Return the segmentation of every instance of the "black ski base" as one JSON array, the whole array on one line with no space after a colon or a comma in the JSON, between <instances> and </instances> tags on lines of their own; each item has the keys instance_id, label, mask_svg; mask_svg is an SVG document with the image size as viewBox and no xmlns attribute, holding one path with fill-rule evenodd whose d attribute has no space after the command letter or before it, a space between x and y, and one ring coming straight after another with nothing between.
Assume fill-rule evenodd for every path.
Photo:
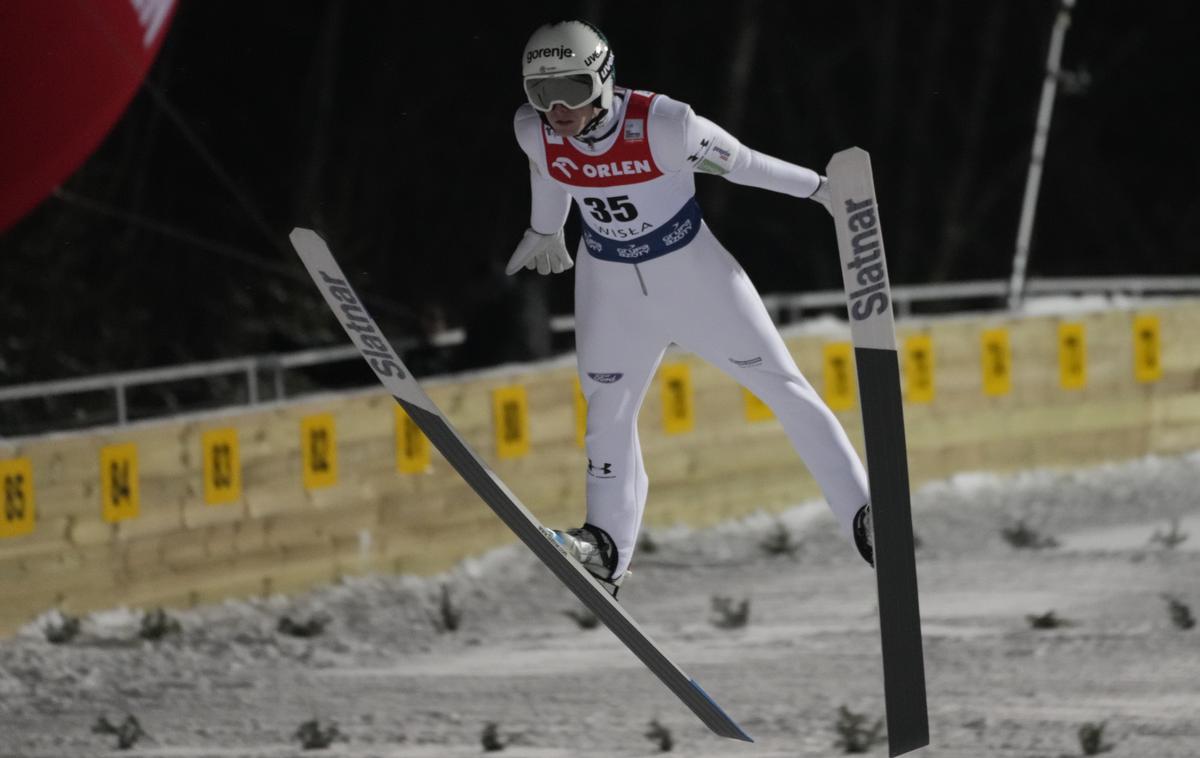
<instances>
[{"instance_id":1,"label":"black ski base","mask_svg":"<svg viewBox=\"0 0 1200 758\"><path fill-rule=\"evenodd\" d=\"M855 348L859 381L875 536L874 555L879 602L887 725L890 755L895 756L929 745L929 734L923 656L903 414L897 353L893 350Z\"/></svg>"}]
</instances>

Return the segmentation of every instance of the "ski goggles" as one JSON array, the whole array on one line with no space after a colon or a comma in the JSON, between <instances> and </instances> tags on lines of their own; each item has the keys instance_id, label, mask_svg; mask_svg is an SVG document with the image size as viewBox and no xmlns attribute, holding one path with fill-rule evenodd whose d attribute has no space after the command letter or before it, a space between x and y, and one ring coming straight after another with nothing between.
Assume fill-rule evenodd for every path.
<instances>
[{"instance_id":1,"label":"ski goggles","mask_svg":"<svg viewBox=\"0 0 1200 758\"><path fill-rule=\"evenodd\" d=\"M570 109L580 108L601 96L602 88L599 76L593 72L582 72L576 74L549 76L532 76L524 78L524 88L529 101L538 111L549 112L555 103L560 103Z\"/></svg>"}]
</instances>

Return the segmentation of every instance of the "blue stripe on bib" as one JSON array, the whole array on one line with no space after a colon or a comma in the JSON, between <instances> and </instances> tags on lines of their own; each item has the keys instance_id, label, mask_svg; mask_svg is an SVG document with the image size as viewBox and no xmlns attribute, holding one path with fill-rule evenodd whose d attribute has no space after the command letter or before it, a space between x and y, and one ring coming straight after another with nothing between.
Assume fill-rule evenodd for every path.
<instances>
[{"instance_id":1,"label":"blue stripe on bib","mask_svg":"<svg viewBox=\"0 0 1200 758\"><path fill-rule=\"evenodd\" d=\"M600 260L625 263L640 263L670 253L687 245L699 231L702 220L701 208L696 198L692 197L683 206L679 212L653 232L632 239L622 240L612 240L597 234L585 225L583 229L583 241L590 255Z\"/></svg>"}]
</instances>

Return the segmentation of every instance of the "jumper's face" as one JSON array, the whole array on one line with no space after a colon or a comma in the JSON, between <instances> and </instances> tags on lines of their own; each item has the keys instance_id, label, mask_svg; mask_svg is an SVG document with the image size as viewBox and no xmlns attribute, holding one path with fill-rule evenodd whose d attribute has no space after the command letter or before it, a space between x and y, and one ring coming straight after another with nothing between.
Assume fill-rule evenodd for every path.
<instances>
[{"instance_id":1,"label":"jumper's face","mask_svg":"<svg viewBox=\"0 0 1200 758\"><path fill-rule=\"evenodd\" d=\"M561 136L568 137L577 136L594 116L597 110L595 106L588 104L578 108L571 109L560 103L555 103L546 114L547 120L554 131Z\"/></svg>"}]
</instances>

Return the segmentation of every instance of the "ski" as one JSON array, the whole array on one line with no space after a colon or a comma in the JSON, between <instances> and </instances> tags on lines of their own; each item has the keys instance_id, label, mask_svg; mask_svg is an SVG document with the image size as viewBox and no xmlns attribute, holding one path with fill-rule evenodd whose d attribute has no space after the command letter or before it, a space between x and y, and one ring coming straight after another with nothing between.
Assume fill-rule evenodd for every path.
<instances>
[{"instance_id":1,"label":"ski","mask_svg":"<svg viewBox=\"0 0 1200 758\"><path fill-rule=\"evenodd\" d=\"M923 656L903 414L894 323L879 212L868 152L856 147L836 153L826 165L851 327L859 388L874 531L874 553L879 609L889 755L896 756L929 745L929 736Z\"/></svg>"},{"instance_id":2,"label":"ski","mask_svg":"<svg viewBox=\"0 0 1200 758\"><path fill-rule=\"evenodd\" d=\"M332 311L381 382L455 470L518 537L686 706L717 735L749 742L753 741L707 694L698 683L672 662L589 572L568 556L543 533L541 524L476 453L464 441L420 386L367 312L334 259L324 240L312 230L297 227L290 235L291 242Z\"/></svg>"}]
</instances>

